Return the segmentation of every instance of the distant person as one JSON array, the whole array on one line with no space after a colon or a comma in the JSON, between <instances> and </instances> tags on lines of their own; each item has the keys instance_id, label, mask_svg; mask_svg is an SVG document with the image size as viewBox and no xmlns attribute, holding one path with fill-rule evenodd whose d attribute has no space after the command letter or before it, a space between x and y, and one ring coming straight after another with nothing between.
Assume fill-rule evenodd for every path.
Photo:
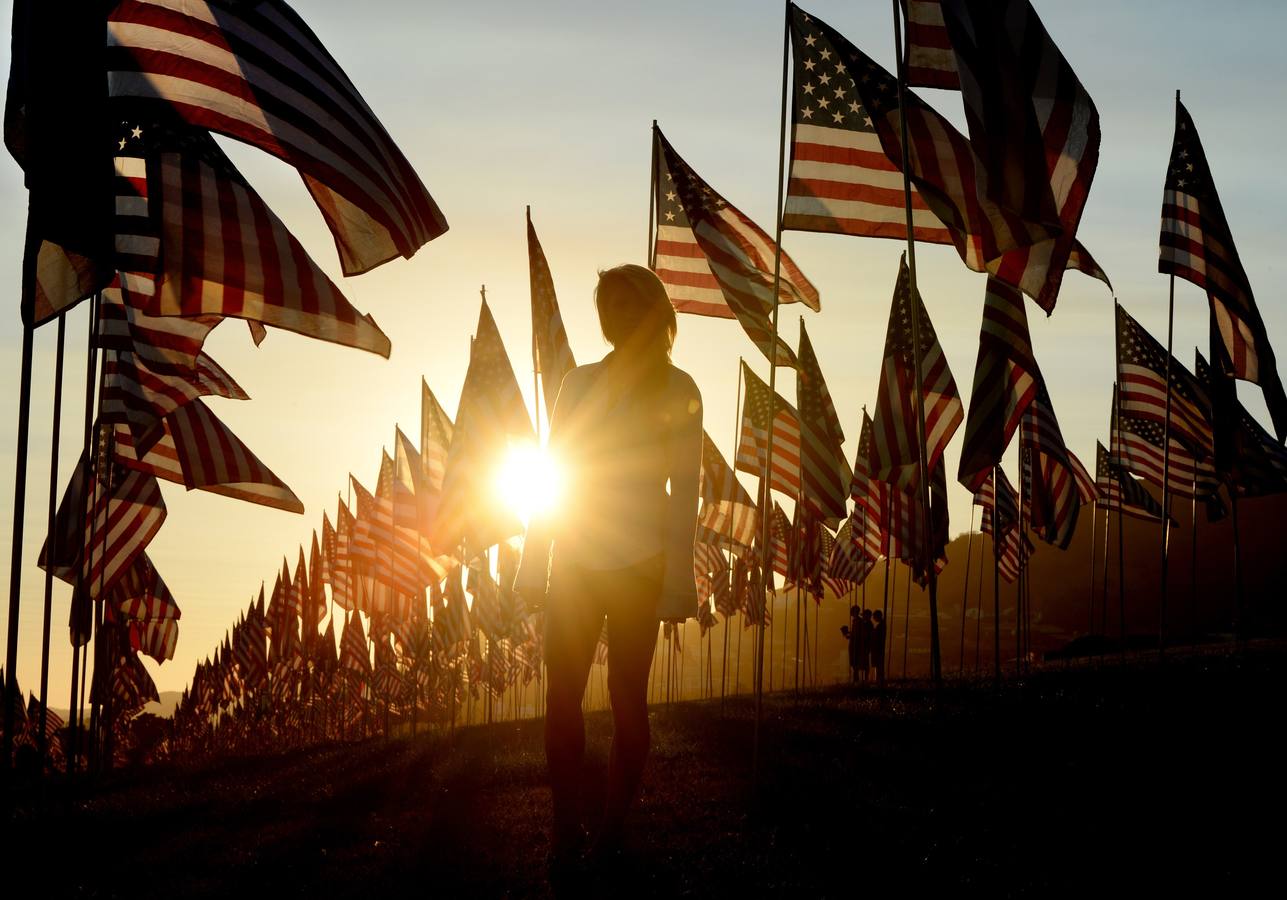
<instances>
[{"instance_id":1,"label":"distant person","mask_svg":"<svg viewBox=\"0 0 1287 900\"><path fill-rule=\"evenodd\" d=\"M855 606L850 606L850 624L841 627L841 633L846 638L848 645L848 659L851 675L851 683L856 684L860 681L861 639L861 619L859 607Z\"/></svg>"},{"instance_id":2,"label":"distant person","mask_svg":"<svg viewBox=\"0 0 1287 900\"><path fill-rule=\"evenodd\" d=\"M886 629L882 610L875 610L872 614L872 628L870 646L871 665L875 668L877 687L883 687L885 683L885 653Z\"/></svg>"},{"instance_id":3,"label":"distant person","mask_svg":"<svg viewBox=\"0 0 1287 900\"><path fill-rule=\"evenodd\" d=\"M564 379L551 417L550 446L565 477L563 511L530 523L514 587L534 606L545 600L545 657L548 675L545 743L553 803L551 868L574 864L584 836L580 804L585 737L581 703L595 649L606 618L608 645L608 682L614 725L604 807L596 848L606 858L620 848L626 816L637 795L649 747L647 684L659 620L679 623L696 613L694 543L703 434L701 395L691 377L670 363L670 354L677 328L674 310L658 277L643 266L623 265L600 273L594 299L603 335L613 348L601 361L574 369Z\"/></svg>"}]
</instances>

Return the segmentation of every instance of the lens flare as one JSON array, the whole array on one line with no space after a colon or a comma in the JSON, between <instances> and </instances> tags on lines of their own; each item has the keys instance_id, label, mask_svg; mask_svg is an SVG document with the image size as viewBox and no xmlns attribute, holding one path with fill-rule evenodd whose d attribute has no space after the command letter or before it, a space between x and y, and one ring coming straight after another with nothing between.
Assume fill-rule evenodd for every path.
<instances>
[{"instance_id":1,"label":"lens flare","mask_svg":"<svg viewBox=\"0 0 1287 900\"><path fill-rule=\"evenodd\" d=\"M513 510L526 525L533 516L550 514L556 510L562 493L562 474L555 460L544 448L529 444L524 444L511 449L496 478L495 487L498 497Z\"/></svg>"}]
</instances>

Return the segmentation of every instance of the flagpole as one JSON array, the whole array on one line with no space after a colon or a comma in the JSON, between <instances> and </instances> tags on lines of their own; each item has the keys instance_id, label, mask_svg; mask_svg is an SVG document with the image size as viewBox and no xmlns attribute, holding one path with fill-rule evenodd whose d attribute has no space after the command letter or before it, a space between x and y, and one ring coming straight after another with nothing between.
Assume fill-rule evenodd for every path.
<instances>
[{"instance_id":1,"label":"flagpole","mask_svg":"<svg viewBox=\"0 0 1287 900\"><path fill-rule=\"evenodd\" d=\"M735 395L735 425L733 446L735 454L740 434L741 422L741 401L743 381L743 358L739 356L737 371L737 387ZM721 712L722 714L726 690L728 664L729 638L729 626L732 616L726 615L724 619L725 632L724 651L722 660L721 689ZM731 599L736 603L736 585L733 579L734 573L734 567L730 566L729 581L732 594ZM730 474L736 482L736 473L734 469Z\"/></svg>"},{"instance_id":2,"label":"flagpole","mask_svg":"<svg viewBox=\"0 0 1287 900\"><path fill-rule=\"evenodd\" d=\"M646 258L649 268L655 268L655 247L654 234L656 214L656 195L658 164L657 120L653 118L651 128L652 135L651 148L648 225L647 230L647 243Z\"/></svg>"},{"instance_id":3,"label":"flagpole","mask_svg":"<svg viewBox=\"0 0 1287 900\"><path fill-rule=\"evenodd\" d=\"M779 297L781 266L782 213L784 188L786 131L790 44L790 0L784 4L781 105L779 117L779 161L777 179L777 196L775 210L775 243L769 379L770 401L776 406L776 378L780 306ZM762 528L762 584L767 584L770 577L771 553L769 543L771 518L770 487L774 438L773 415L771 411L766 443L766 454L763 477ZM762 671L764 659L764 613L757 616L757 640L758 644L755 707L752 748L752 780L758 785L763 696Z\"/></svg>"},{"instance_id":4,"label":"flagpole","mask_svg":"<svg viewBox=\"0 0 1287 900\"><path fill-rule=\"evenodd\" d=\"M1197 535L1197 468L1195 464L1192 483L1190 545L1191 552L1189 605L1190 615L1194 617L1194 624L1201 622L1201 618L1198 612L1197 589L1198 550Z\"/></svg>"},{"instance_id":5,"label":"flagpole","mask_svg":"<svg viewBox=\"0 0 1287 900\"><path fill-rule=\"evenodd\" d=\"M1165 365L1166 387L1162 448L1163 460L1163 472L1161 492L1161 504L1162 508L1160 542L1161 572L1158 619L1158 657L1160 662L1164 657L1167 605L1168 598L1169 540L1169 482L1170 460L1169 448L1172 401L1172 386L1171 382L1175 292L1175 276L1173 271L1169 276L1167 340ZM1180 93L1178 89L1176 93L1177 115Z\"/></svg>"},{"instance_id":6,"label":"flagpole","mask_svg":"<svg viewBox=\"0 0 1287 900\"><path fill-rule=\"evenodd\" d=\"M1001 682L1000 629L999 608L999 562L1001 550L998 512L1000 465L993 467L992 480L992 522L993 528L992 535L994 555L993 575L994 623L994 687L999 690Z\"/></svg>"},{"instance_id":7,"label":"flagpole","mask_svg":"<svg viewBox=\"0 0 1287 900\"><path fill-rule=\"evenodd\" d=\"M898 77L897 84L902 151L902 166L910 296L913 305L911 318L915 381L915 389L912 393L917 425L919 490L925 525L924 559L919 561L925 566L929 589L931 678L936 686L941 686L941 663L938 627L937 592L937 574L930 545L934 531L931 515L923 390L924 384L919 316L920 300L917 284L911 190L907 119L905 110L906 70L902 34L902 20L898 0L891 0L893 13Z\"/></svg>"},{"instance_id":8,"label":"flagpole","mask_svg":"<svg viewBox=\"0 0 1287 900\"><path fill-rule=\"evenodd\" d=\"M1097 548L1096 540L1098 525L1098 502L1097 497L1092 503L1092 532L1090 538L1090 567L1088 599L1088 623L1087 638L1092 634L1094 627L1095 580ZM1086 648L1089 655L1089 641Z\"/></svg>"},{"instance_id":9,"label":"flagpole","mask_svg":"<svg viewBox=\"0 0 1287 900\"><path fill-rule=\"evenodd\" d=\"M1024 446L1021 433L1020 437L1019 504L1017 528L1019 537L1018 544L1018 563L1019 569L1016 581L1015 609L1016 623L1016 676L1021 677L1023 673L1023 579L1026 563L1025 541L1026 535L1026 526L1024 514L1032 463L1030 448Z\"/></svg>"},{"instance_id":10,"label":"flagpole","mask_svg":"<svg viewBox=\"0 0 1287 900\"><path fill-rule=\"evenodd\" d=\"M29 436L34 326L23 315L19 392L18 426L15 469L9 605L7 622L5 698L3 717L4 730L3 737L4 768L7 772L13 765L12 754L14 741L15 705L19 700L16 674L18 642L24 517Z\"/></svg>"},{"instance_id":11,"label":"flagpole","mask_svg":"<svg viewBox=\"0 0 1287 900\"><path fill-rule=\"evenodd\" d=\"M43 774L47 753L48 686L53 586L53 572L57 551L56 518L62 395L64 360L66 314L61 312L57 318L52 424L47 522L46 555L47 559L44 576L44 592L39 700L42 719L37 732L37 747L40 770Z\"/></svg>"},{"instance_id":12,"label":"flagpole","mask_svg":"<svg viewBox=\"0 0 1287 900\"><path fill-rule=\"evenodd\" d=\"M972 551L974 515L974 504L971 503L970 510L971 516L967 540L967 557L963 582L959 660L958 675L963 675L964 669L964 649L966 626L966 618L968 610L968 584Z\"/></svg>"},{"instance_id":13,"label":"flagpole","mask_svg":"<svg viewBox=\"0 0 1287 900\"><path fill-rule=\"evenodd\" d=\"M539 449L541 441L541 389L540 380L543 376L540 370L539 350L537 336L536 324L533 320L531 343L533 382L533 406L537 444ZM525 210L526 224L530 235L531 228L530 205L526 205ZM535 298L533 296L532 300L534 309Z\"/></svg>"},{"instance_id":14,"label":"flagpole","mask_svg":"<svg viewBox=\"0 0 1287 900\"><path fill-rule=\"evenodd\" d=\"M980 669L981 627L983 603L982 591L983 577L985 565L985 556L983 550L983 539L980 535L980 552L979 571L976 589L976 595L978 599L979 609L976 618L976 632L974 654L973 674L977 675ZM980 527L982 531L982 521Z\"/></svg>"},{"instance_id":15,"label":"flagpole","mask_svg":"<svg viewBox=\"0 0 1287 900\"><path fill-rule=\"evenodd\" d=\"M1243 584L1238 513L1238 498L1236 489L1231 483L1229 492L1231 503L1231 512L1233 536L1233 551L1235 582L1235 606L1234 623L1235 641L1240 649L1245 639L1244 630Z\"/></svg>"}]
</instances>

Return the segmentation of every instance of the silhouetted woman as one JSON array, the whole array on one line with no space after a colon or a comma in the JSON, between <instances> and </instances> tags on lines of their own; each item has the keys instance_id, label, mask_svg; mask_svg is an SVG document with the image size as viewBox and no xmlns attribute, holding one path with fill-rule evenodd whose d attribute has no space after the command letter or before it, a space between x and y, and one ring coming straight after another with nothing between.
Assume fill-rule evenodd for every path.
<instances>
[{"instance_id":1,"label":"silhouetted woman","mask_svg":"<svg viewBox=\"0 0 1287 900\"><path fill-rule=\"evenodd\" d=\"M660 280L645 267L627 264L601 273L594 297L603 335L613 349L599 362L574 369L564 378L551 419L550 447L565 477L564 499L558 512L530 525L515 585L531 605L546 596L545 653L548 680L545 743L553 800L552 863L565 863L576 853L582 834L579 793L585 744L581 703L595 649L606 619L608 643L608 683L614 729L599 846L608 852L620 845L624 819L637 794L649 746L647 682L659 620L682 621L697 612L693 554L702 440L702 398L692 378L669 362L677 320Z\"/></svg>"}]
</instances>

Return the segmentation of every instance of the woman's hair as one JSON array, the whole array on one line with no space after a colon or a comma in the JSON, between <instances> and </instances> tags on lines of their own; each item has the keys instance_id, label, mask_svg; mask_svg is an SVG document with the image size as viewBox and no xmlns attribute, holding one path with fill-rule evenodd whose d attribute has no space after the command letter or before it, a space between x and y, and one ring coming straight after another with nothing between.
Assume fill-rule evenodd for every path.
<instances>
[{"instance_id":1,"label":"woman's hair","mask_svg":"<svg viewBox=\"0 0 1287 900\"><path fill-rule=\"evenodd\" d=\"M650 269L634 264L625 264L600 272L594 296L602 332L605 338L616 350L632 356L669 359L677 328L675 313L661 281Z\"/></svg>"}]
</instances>

